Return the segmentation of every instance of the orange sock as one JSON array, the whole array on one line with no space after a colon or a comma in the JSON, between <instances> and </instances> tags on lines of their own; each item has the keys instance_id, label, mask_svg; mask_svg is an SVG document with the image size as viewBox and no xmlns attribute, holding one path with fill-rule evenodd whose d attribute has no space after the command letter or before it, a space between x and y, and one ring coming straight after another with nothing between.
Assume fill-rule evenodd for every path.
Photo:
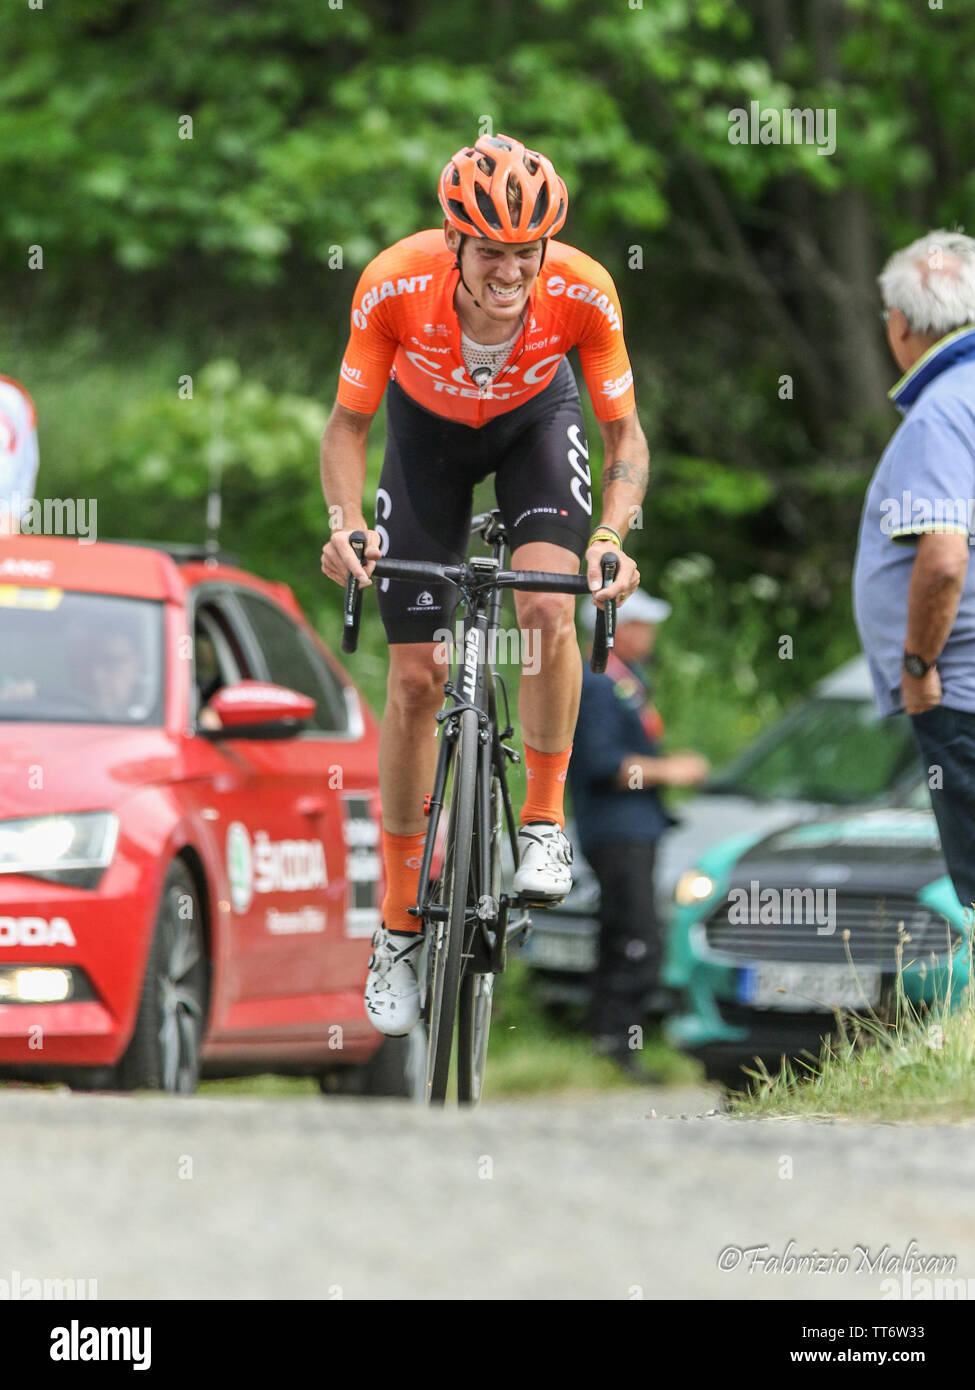
<instances>
[{"instance_id":1,"label":"orange sock","mask_svg":"<svg viewBox=\"0 0 975 1390\"><path fill-rule=\"evenodd\" d=\"M382 905L382 918L388 930L415 933L422 929L422 922L406 910L417 902L419 872L427 832L399 835L388 832L383 828L382 836L386 883L386 891Z\"/></svg>"},{"instance_id":2,"label":"orange sock","mask_svg":"<svg viewBox=\"0 0 975 1390\"><path fill-rule=\"evenodd\" d=\"M542 753L525 744L527 794L520 818L521 826L533 821L541 821L558 824L560 828L564 828L564 791L572 744L562 752Z\"/></svg>"}]
</instances>

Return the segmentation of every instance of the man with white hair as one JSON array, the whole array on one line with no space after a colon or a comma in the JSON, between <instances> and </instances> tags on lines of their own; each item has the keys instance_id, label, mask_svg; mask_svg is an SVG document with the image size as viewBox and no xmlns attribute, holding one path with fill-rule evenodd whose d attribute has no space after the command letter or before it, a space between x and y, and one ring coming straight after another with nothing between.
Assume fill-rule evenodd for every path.
<instances>
[{"instance_id":1,"label":"man with white hair","mask_svg":"<svg viewBox=\"0 0 975 1390\"><path fill-rule=\"evenodd\" d=\"M632 1046L633 1028L642 1026L648 1014L668 1012L668 1002L660 986L659 975L663 952L663 932L655 911L654 866L658 839L673 822L657 792L664 785L693 786L710 771L706 758L685 750L664 755L658 748L664 725L651 699L644 666L653 652L658 624L670 615L670 605L638 588L618 609L615 645L603 674L594 674L584 662L581 702L568 772L578 842L599 881L601 893L599 955L592 988L590 1027L596 1049L617 1061L635 1080L653 1081L653 1075L638 1066ZM595 621L585 605L581 619L591 630Z\"/></svg>"},{"instance_id":2,"label":"man with white hair","mask_svg":"<svg viewBox=\"0 0 975 1390\"><path fill-rule=\"evenodd\" d=\"M855 615L882 714L906 710L912 720L951 878L964 908L975 904L975 572L968 564L975 498L975 240L959 232L933 231L891 257L879 278L888 343L902 376L889 394L904 418L888 444L867 491L860 528L853 583Z\"/></svg>"},{"instance_id":3,"label":"man with white hair","mask_svg":"<svg viewBox=\"0 0 975 1390\"><path fill-rule=\"evenodd\" d=\"M18 532L22 516L33 498L38 466L38 453L36 427L36 412L32 399L24 387L10 377L0 375L0 536Z\"/></svg>"}]
</instances>

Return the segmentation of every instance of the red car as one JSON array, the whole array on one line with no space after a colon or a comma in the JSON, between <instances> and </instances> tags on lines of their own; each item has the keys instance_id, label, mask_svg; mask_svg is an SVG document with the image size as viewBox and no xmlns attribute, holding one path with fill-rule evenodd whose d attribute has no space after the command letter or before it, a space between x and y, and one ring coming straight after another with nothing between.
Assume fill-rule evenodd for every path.
<instances>
[{"instance_id":1,"label":"red car","mask_svg":"<svg viewBox=\"0 0 975 1390\"><path fill-rule=\"evenodd\" d=\"M361 992L382 893L376 723L342 669L304 618L290 590L186 549L30 537L0 540L0 1076L66 1080L77 1087L193 1091L199 1077L271 1070L319 1075L323 1088L409 1095L415 1054L403 1039L384 1042L366 1017Z\"/></svg>"}]
</instances>

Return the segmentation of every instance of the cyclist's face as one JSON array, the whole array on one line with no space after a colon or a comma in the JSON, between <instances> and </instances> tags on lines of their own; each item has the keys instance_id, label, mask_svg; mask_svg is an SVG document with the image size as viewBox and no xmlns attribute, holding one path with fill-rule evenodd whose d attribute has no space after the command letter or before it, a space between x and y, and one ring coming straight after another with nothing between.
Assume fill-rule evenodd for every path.
<instances>
[{"instance_id":1,"label":"cyclist's face","mask_svg":"<svg viewBox=\"0 0 975 1390\"><path fill-rule=\"evenodd\" d=\"M526 304L541 265L542 241L509 245L469 237L465 239L462 257L464 277L473 295L485 313L498 320L518 320ZM453 228L448 226L448 245L455 251L461 235Z\"/></svg>"}]
</instances>

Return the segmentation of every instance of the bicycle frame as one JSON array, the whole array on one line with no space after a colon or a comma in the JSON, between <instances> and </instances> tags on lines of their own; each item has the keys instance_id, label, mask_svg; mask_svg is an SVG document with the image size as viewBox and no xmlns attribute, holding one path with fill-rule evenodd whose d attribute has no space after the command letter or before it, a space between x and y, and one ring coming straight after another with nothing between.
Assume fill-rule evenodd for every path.
<instances>
[{"instance_id":1,"label":"bicycle frame","mask_svg":"<svg viewBox=\"0 0 975 1390\"><path fill-rule=\"evenodd\" d=\"M507 533L498 508L473 520L470 534L480 534L493 549L492 556L472 557L466 564L454 565L383 558L376 562L372 574L380 578L445 581L455 584L466 609L462 650L455 655L453 679L445 683L445 699L454 702L437 713L438 722L445 725L429 805L430 823L421 862L417 905L408 910L422 921L444 919L447 909L431 900L430 876L443 799L459 732L459 713L470 708L477 716L479 735L477 788L474 822L479 855L474 875L479 891L473 910L482 932L463 944L477 951L477 967L497 973L503 969L506 939L531 926L527 913L509 928L507 924L508 907L517 900L502 893L496 902L484 889L490 883L492 838L489 832L492 770L498 774L508 836L516 869L518 865L517 833L505 771L505 758L516 762L518 753L502 741L514 732L509 719L504 731L498 729L495 684L501 681L508 713L506 688L490 662L490 642L499 625L503 588L589 595L586 576L536 571L509 571L502 568L507 550ZM614 643L615 603L609 599L597 616L591 663L593 671L605 670L607 653ZM362 592L351 573L346 584L342 651L356 651ZM602 556L603 584L611 582L618 568L615 556ZM361 562L366 540L363 532L352 532L349 539Z\"/></svg>"},{"instance_id":2,"label":"bicycle frame","mask_svg":"<svg viewBox=\"0 0 975 1390\"><path fill-rule=\"evenodd\" d=\"M477 713L479 732L477 794L475 806L475 831L478 850L475 878L480 890L475 909L475 929L471 943L465 942L465 951L482 970L503 971L506 941L530 928L528 913L509 927L507 921L510 899L503 892L497 902L484 890L491 882L491 803L492 771L498 776L507 833L516 869L519 862L516 825L506 776L505 759L518 760L518 754L502 742L514 732L509 718L504 729L499 728L495 683L501 681L508 716L507 692L490 659L491 639L500 622L502 589L492 582L503 569L508 544L502 529L494 528L492 556L472 558L469 569L484 576L486 584L460 584L460 600L466 603L463 643L455 655L451 679L445 683L445 700L454 702L436 716L445 727L429 804L430 823L420 869L417 914L422 920L434 920L446 911L432 901L431 870L444 794L459 734L458 714L468 707Z\"/></svg>"}]
</instances>

